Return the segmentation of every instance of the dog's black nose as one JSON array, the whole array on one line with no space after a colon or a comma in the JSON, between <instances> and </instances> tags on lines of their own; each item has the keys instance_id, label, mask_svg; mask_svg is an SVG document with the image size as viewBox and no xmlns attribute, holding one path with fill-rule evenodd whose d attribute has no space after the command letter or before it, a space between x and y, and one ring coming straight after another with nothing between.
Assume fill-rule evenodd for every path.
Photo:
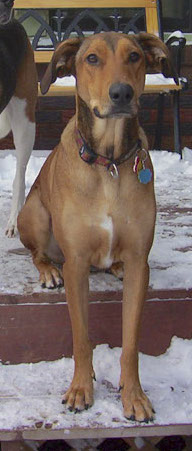
<instances>
[{"instance_id":1,"label":"dog's black nose","mask_svg":"<svg viewBox=\"0 0 192 451\"><path fill-rule=\"evenodd\" d=\"M133 96L133 89L129 84L121 83L115 83L111 85L109 91L109 95L114 104L121 106L123 106L129 103L131 100Z\"/></svg>"}]
</instances>

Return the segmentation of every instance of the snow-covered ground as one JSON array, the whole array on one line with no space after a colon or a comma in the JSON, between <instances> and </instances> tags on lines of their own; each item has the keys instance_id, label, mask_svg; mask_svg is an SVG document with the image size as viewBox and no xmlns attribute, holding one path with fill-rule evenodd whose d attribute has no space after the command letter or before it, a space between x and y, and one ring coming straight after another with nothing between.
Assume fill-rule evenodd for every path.
<instances>
[{"instance_id":1,"label":"snow-covered ground","mask_svg":"<svg viewBox=\"0 0 192 451\"><path fill-rule=\"evenodd\" d=\"M106 345L99 345L94 352L94 363L97 379L95 386L95 402L93 408L78 415L68 412L61 403L62 394L69 385L73 371L73 360L65 358L55 362L43 362L35 364L0 365L0 429L5 429L25 426L53 424L53 428L63 428L67 430L74 426L83 427L117 427L133 425L124 419L118 388L119 376L119 359L121 350L119 348L111 349ZM184 160L180 160L178 155L166 152L151 152L155 170L155 181L158 212L155 240L150 256L151 275L150 284L152 288L192 288L192 219L191 196L192 150L184 149ZM170 347L164 355L154 357L140 354L140 374L143 387L150 398L156 412L155 424L192 423L192 340L184 340L180 338L174 338ZM0 236L0 293L30 293L41 290L37 281L38 276L33 266L29 255L19 255L9 252L22 247L18 238L9 239L4 235L10 207L11 188L15 166L14 152L0 152L0 209L1 213ZM100 273L91 275L91 290L121 289L121 283L109 275ZM27 171L27 189L28 191L45 158L45 153L33 152Z\"/></svg>"},{"instance_id":2,"label":"snow-covered ground","mask_svg":"<svg viewBox=\"0 0 192 451\"><path fill-rule=\"evenodd\" d=\"M125 426L133 426L133 422L128 421L124 418L120 395L118 391L120 366L119 368L120 348L111 349L106 345L99 345L94 352L94 366L97 380L94 384L95 394L95 401L93 407L78 415L67 411L65 406L61 405L62 395L68 387L73 373L73 360L65 358L55 362L42 362L34 364L6 365L0 365L0 429L28 426L46 427L47 424L52 424L52 428L68 430L73 427L94 427L115 428ZM152 401L156 414L154 424L192 423L192 340L185 340L174 337L170 347L164 355L156 357L140 354L140 373L142 385L146 393Z\"/></svg>"},{"instance_id":3,"label":"snow-covered ground","mask_svg":"<svg viewBox=\"0 0 192 451\"><path fill-rule=\"evenodd\" d=\"M180 160L178 154L173 153L154 151L151 154L155 170L155 186L158 210L155 238L149 261L151 270L150 286L155 289L192 288L192 207L191 198L192 186L191 182L192 170L192 150L186 148L183 153L184 159ZM9 213L11 200L12 184L15 168L15 161L14 152L0 151L0 209L1 213L0 232L0 293L30 293L41 291L38 281L38 274L32 263L30 256L25 254L17 255L14 250L22 247L19 238L10 239L4 236ZM123 284L111 275L103 273L90 275L90 290L102 290L121 289ZM27 172L27 191L28 191L45 159L46 152L40 152L34 151L30 160Z\"/></svg>"}]
</instances>

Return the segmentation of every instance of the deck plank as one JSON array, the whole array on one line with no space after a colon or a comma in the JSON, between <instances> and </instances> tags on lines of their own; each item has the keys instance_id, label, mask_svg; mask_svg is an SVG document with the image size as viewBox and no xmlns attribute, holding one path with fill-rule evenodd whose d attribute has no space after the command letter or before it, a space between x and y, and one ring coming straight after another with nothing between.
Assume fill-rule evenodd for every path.
<instances>
[{"instance_id":1,"label":"deck plank","mask_svg":"<svg viewBox=\"0 0 192 451\"><path fill-rule=\"evenodd\" d=\"M38 295L39 303L33 294L34 302L24 302L25 297L20 296L23 302L19 303L19 295L16 303L7 303L0 303L0 355L2 362L9 362L13 364L35 362L43 360L54 360L72 355L72 335L67 304L58 294L57 303L55 294L53 303L44 295L47 302L42 303L40 294ZM176 292L167 292L167 299L153 300L153 296L157 296L157 292L151 293L152 299L145 302L140 337L140 351L152 355L158 355L165 352L173 335L179 336L188 339L192 337L191 324L192 311L191 292L186 290L185 297L176 298L172 295L180 295ZM101 298L98 293L92 293L92 301L89 306L89 329L90 337L94 345L98 344L107 343L112 347L121 345L122 328L121 330L122 292L110 293L101 293Z\"/></svg>"},{"instance_id":2,"label":"deck plank","mask_svg":"<svg viewBox=\"0 0 192 451\"><path fill-rule=\"evenodd\" d=\"M14 431L4 430L0 430L0 441L35 440L39 441L42 440L57 440L86 439L109 438L113 438L117 437L121 438L126 437L147 437L179 435L191 435L191 424L167 424L159 425L155 424L155 425L141 425L111 428L100 427L94 426L96 427L86 428L76 427L65 429L28 428L24 426Z\"/></svg>"}]
</instances>

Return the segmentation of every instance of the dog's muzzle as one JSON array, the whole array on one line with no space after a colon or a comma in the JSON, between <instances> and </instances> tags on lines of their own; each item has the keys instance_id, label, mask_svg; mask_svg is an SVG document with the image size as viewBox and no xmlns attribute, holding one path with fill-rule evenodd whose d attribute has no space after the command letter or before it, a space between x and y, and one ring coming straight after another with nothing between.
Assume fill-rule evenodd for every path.
<instances>
[{"instance_id":1,"label":"dog's muzzle","mask_svg":"<svg viewBox=\"0 0 192 451\"><path fill-rule=\"evenodd\" d=\"M133 89L129 84L123 83L114 83L110 86L109 91L109 96L114 105L120 108L123 108L129 104L132 99L134 94Z\"/></svg>"},{"instance_id":2,"label":"dog's muzzle","mask_svg":"<svg viewBox=\"0 0 192 451\"><path fill-rule=\"evenodd\" d=\"M131 102L134 96L134 92L132 87L128 84L124 83L114 83L110 86L109 91L109 97L111 101L111 104L109 109L107 113L101 113L97 107L94 107L93 111L96 116L97 117L102 119L105 118L116 117L127 116L131 117L131 116L135 115L134 106L133 108L132 102Z\"/></svg>"}]
</instances>

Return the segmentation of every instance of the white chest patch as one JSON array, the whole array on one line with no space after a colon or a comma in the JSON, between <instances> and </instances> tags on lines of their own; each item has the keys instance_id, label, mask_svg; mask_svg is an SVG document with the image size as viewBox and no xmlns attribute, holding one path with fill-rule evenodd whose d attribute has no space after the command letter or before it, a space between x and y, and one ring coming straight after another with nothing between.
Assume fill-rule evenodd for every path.
<instances>
[{"instance_id":1,"label":"white chest patch","mask_svg":"<svg viewBox=\"0 0 192 451\"><path fill-rule=\"evenodd\" d=\"M111 266L113 261L113 259L111 255L112 244L113 236L113 222L111 216L106 216L102 222L101 221L100 227L104 229L104 230L108 232L108 249L105 256L103 257L102 262L103 267L105 267L107 268Z\"/></svg>"}]
</instances>

